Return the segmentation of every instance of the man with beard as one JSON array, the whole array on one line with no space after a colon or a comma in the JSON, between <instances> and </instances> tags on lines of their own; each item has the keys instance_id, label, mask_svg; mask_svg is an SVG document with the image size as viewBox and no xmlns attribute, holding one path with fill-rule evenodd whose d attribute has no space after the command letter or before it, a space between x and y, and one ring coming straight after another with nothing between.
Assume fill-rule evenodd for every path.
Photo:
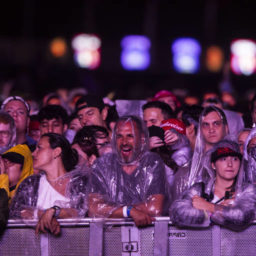
<instances>
[{"instance_id":1,"label":"man with beard","mask_svg":"<svg viewBox=\"0 0 256 256\"><path fill-rule=\"evenodd\" d=\"M116 218L131 217L137 226L143 226L148 225L155 219L152 217L161 215L163 206L164 196L164 165L160 158L157 154L148 151L148 137L146 128L138 117L132 116L126 116L119 119L115 126L112 138L112 146L113 152L105 155L95 161L92 167L91 182L91 192L89 196L89 216L94 217L111 217Z\"/></svg>"}]
</instances>

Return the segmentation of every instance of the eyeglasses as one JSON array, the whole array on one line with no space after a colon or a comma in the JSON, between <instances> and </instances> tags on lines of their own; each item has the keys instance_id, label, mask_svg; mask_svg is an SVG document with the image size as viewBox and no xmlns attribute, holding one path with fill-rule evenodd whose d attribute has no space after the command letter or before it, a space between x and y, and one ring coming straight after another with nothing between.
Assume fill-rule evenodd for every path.
<instances>
[{"instance_id":1,"label":"eyeglasses","mask_svg":"<svg viewBox=\"0 0 256 256\"><path fill-rule=\"evenodd\" d=\"M5 138L9 137L10 133L9 131L0 131L0 136L4 138Z\"/></svg>"}]
</instances>

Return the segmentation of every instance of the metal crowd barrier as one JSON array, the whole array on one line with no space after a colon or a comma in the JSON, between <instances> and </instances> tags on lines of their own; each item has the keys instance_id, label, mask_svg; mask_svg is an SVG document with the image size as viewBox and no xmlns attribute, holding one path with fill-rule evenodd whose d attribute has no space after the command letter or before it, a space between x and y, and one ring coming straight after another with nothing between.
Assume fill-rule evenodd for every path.
<instances>
[{"instance_id":1,"label":"metal crowd barrier","mask_svg":"<svg viewBox=\"0 0 256 256\"><path fill-rule=\"evenodd\" d=\"M34 230L36 222L32 221L23 222L15 220L9 220L7 228L4 233L0 238L0 256L21 256L25 255L34 256L38 255L43 256L49 256L56 255L65 256L80 255L97 256L101 255L112 256L137 256L141 255L150 256L150 255L163 256L171 255L178 256L206 256L210 255L215 256L238 256L242 255L247 256L256 256L256 226L252 225L242 232L234 232L217 226L189 229L179 229L171 224L168 217L159 217L151 226L144 228L137 228L132 220L116 219L88 219L74 220L70 219L64 220L60 220L61 228L61 235L58 237L48 234L44 234L36 235Z\"/></svg>"}]
</instances>

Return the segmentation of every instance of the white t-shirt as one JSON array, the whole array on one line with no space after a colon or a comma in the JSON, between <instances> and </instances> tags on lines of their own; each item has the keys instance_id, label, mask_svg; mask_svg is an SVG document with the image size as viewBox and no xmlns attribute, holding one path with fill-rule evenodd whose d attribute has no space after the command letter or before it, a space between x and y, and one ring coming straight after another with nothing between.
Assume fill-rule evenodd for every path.
<instances>
[{"instance_id":1,"label":"white t-shirt","mask_svg":"<svg viewBox=\"0 0 256 256\"><path fill-rule=\"evenodd\" d=\"M70 199L64 196L54 189L51 185L47 180L45 175L43 175L40 179L38 194L37 207L39 209L47 209L55 205L56 205L62 208L66 208L70 206L69 205Z\"/></svg>"}]
</instances>

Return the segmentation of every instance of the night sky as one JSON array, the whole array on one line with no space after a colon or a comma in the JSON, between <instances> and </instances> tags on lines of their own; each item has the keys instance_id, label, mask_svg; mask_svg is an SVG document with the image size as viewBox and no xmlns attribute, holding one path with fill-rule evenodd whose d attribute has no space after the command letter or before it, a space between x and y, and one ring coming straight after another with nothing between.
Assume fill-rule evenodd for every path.
<instances>
[{"instance_id":1,"label":"night sky","mask_svg":"<svg viewBox=\"0 0 256 256\"><path fill-rule=\"evenodd\" d=\"M187 36L194 37L199 40L203 48L213 44L219 45L225 51L225 59L229 60L229 47L232 40L240 37L256 39L255 19L256 1L206 0L187 1L183 0L172 1L156 0L103 1L99 0L86 1L79 0L71 1L27 0L25 1L7 2L1 7L0 24L0 64L1 70L0 75L2 81L12 78L16 79L17 90L24 86L27 90L39 95L56 87L62 86L71 88L75 85L84 86L92 91L104 94L111 90L116 90L120 97L124 97L121 92L127 87L131 88L136 87L137 92L124 94L129 97L139 97L142 90L147 86L150 94L159 86L171 88L178 87L197 87L202 89L206 82L211 86L216 86L222 78L222 74L209 74L202 68L198 75L192 76L178 75L171 69L171 59L166 57L170 52L170 44L176 37ZM51 39L57 36L62 36L70 43L71 38L76 34L81 32L94 33L100 36L102 40L102 66L96 71L79 70L72 62L72 52L70 51L67 62L51 60L47 51L47 47ZM143 34L149 36L152 42L152 64L149 70L140 73L123 71L120 65L120 41L123 36L130 34ZM239 77L232 75L232 81L238 92L242 85L248 88L254 86L255 75L248 77ZM24 73L28 74L27 82L19 83L19 77ZM31 89L31 84L38 84L37 89Z\"/></svg>"}]
</instances>

